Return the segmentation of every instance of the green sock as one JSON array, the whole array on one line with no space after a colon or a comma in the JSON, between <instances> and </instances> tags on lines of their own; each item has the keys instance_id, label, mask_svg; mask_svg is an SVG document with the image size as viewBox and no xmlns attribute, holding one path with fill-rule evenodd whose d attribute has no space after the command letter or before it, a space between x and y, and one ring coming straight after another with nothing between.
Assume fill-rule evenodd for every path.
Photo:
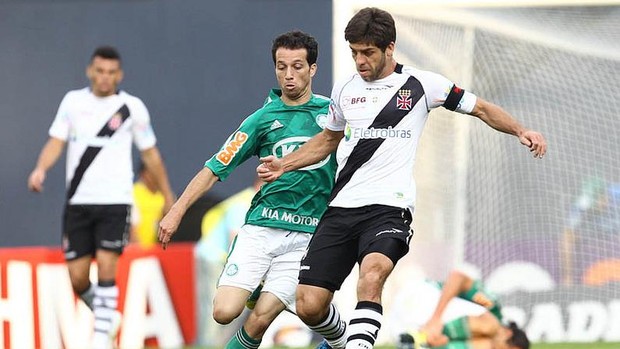
<instances>
[{"instance_id":1,"label":"green sock","mask_svg":"<svg viewBox=\"0 0 620 349\"><path fill-rule=\"evenodd\" d=\"M432 348L435 349L472 349L468 342L464 341L455 341L447 344L448 345Z\"/></svg>"},{"instance_id":2,"label":"green sock","mask_svg":"<svg viewBox=\"0 0 620 349\"><path fill-rule=\"evenodd\" d=\"M226 349L257 349L261 343L261 339L254 339L249 336L245 331L244 327L241 327L225 346Z\"/></svg>"},{"instance_id":3,"label":"green sock","mask_svg":"<svg viewBox=\"0 0 620 349\"><path fill-rule=\"evenodd\" d=\"M462 317L445 324L442 333L446 335L450 340L459 340L463 341L471 338L471 334L468 323L468 317Z\"/></svg>"}]
</instances>

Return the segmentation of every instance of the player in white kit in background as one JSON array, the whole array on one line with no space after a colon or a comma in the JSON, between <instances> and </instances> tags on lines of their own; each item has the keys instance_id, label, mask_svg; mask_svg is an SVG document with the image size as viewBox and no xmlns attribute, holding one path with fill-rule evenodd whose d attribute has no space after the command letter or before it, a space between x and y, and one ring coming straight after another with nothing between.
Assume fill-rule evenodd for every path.
<instances>
[{"instance_id":1,"label":"player in white kit in background","mask_svg":"<svg viewBox=\"0 0 620 349\"><path fill-rule=\"evenodd\" d=\"M62 100L55 118L49 130L49 139L42 149L35 167L28 179L28 188L35 192L42 192L47 171L57 162L67 144L66 171L67 194L62 225L62 246L74 292L93 310L95 318L92 349L111 348L120 325L120 314L117 310L118 290L116 283L117 262L128 240L131 206L133 202L132 142L139 149L142 160L148 170L155 178L157 184L165 199L164 211L168 210L174 201L166 170L157 146L148 111L141 99L117 89L123 77L120 56L115 48L103 45L95 50L86 71L91 86L78 90L69 91ZM98 270L98 282L95 286L88 280L92 258L96 259Z\"/></svg>"}]
</instances>

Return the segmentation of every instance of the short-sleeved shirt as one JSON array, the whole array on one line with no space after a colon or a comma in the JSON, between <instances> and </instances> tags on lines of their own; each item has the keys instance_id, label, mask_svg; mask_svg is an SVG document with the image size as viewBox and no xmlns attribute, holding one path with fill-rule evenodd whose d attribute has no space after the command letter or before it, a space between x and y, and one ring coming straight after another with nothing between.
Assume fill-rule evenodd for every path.
<instances>
[{"instance_id":1,"label":"short-sleeved shirt","mask_svg":"<svg viewBox=\"0 0 620 349\"><path fill-rule=\"evenodd\" d=\"M264 106L246 118L235 132L229 137L220 150L205 163L221 181L225 180L235 168L253 156L264 157L270 155L281 157L294 151L322 130L327 118L329 99L319 95L313 95L306 104L295 106L289 106L283 103L280 90L274 89L270 93ZM334 156L330 154L320 162L295 171L285 173L275 182L264 184L254 197L245 219L247 224L276 228L293 231L313 233L327 206L327 200L333 185L336 164Z\"/></svg>"},{"instance_id":2,"label":"short-sleeved shirt","mask_svg":"<svg viewBox=\"0 0 620 349\"><path fill-rule=\"evenodd\" d=\"M369 82L365 81L357 74L336 83L332 91L330 113L326 127L333 131L344 131L344 136L337 149L338 168L334 190L330 200L330 206L351 208L377 204L413 209L415 198L415 184L412 174L418 142L430 110L440 106L463 113L470 113L475 105L476 96L457 87L448 79L438 74L397 65L395 71L387 77ZM447 106L447 97L452 92L458 97Z\"/></svg>"},{"instance_id":3,"label":"short-sleeved shirt","mask_svg":"<svg viewBox=\"0 0 620 349\"><path fill-rule=\"evenodd\" d=\"M147 108L140 99L123 91L104 97L95 96L88 87L78 90L74 90L67 93L60 104L57 114L49 130L49 135L67 142L66 181L69 192L73 192L69 199L68 204L133 204L133 194L132 141L140 151L156 145L156 138L150 123L150 118Z\"/></svg>"},{"instance_id":4,"label":"short-sleeved shirt","mask_svg":"<svg viewBox=\"0 0 620 349\"><path fill-rule=\"evenodd\" d=\"M485 308L492 314L502 323L502 307L496 295L485 288L480 280L475 280L471 288L467 291L458 294L457 297L477 304ZM443 282L437 282L438 288L443 288L444 284Z\"/></svg>"}]
</instances>

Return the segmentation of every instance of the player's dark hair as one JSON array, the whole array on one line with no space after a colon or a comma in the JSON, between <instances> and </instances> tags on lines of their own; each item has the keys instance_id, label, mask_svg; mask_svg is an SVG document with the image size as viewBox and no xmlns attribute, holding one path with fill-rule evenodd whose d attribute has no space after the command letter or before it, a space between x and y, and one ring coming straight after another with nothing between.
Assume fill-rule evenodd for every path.
<instances>
[{"instance_id":1,"label":"player's dark hair","mask_svg":"<svg viewBox=\"0 0 620 349\"><path fill-rule=\"evenodd\" d=\"M528 338L526 334L523 330L519 328L515 322L509 322L508 326L512 333L512 336L507 340L507 344L517 347L521 349L530 349L530 343Z\"/></svg>"},{"instance_id":2,"label":"player's dark hair","mask_svg":"<svg viewBox=\"0 0 620 349\"><path fill-rule=\"evenodd\" d=\"M96 57L100 57L106 59L111 59L121 61L121 57L116 48L115 48L111 46L101 46L96 48L91 56L91 62Z\"/></svg>"},{"instance_id":3,"label":"player's dark hair","mask_svg":"<svg viewBox=\"0 0 620 349\"><path fill-rule=\"evenodd\" d=\"M388 12L374 7L368 7L361 10L354 15L348 23L345 32L345 40L354 44L366 44L373 45L384 51L389 44L396 41L396 31L394 19Z\"/></svg>"},{"instance_id":4,"label":"player's dark hair","mask_svg":"<svg viewBox=\"0 0 620 349\"><path fill-rule=\"evenodd\" d=\"M314 37L306 33L299 31L291 31L280 35L274 39L272 47L272 58L275 65L276 61L276 52L278 48L295 49L306 49L307 53L307 57L306 58L309 65L315 64L318 56L318 44Z\"/></svg>"}]
</instances>

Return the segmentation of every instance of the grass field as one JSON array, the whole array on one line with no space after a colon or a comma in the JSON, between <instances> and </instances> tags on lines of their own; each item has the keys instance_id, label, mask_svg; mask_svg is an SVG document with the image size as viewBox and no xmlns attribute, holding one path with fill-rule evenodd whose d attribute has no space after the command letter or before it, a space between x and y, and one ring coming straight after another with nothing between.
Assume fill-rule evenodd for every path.
<instances>
[{"instance_id":1,"label":"grass field","mask_svg":"<svg viewBox=\"0 0 620 349\"><path fill-rule=\"evenodd\" d=\"M620 343L606 343L599 342L595 343L565 343L543 344L533 344L531 349L620 349ZM212 347L187 347L184 349L216 349L218 348ZM374 349L394 349L394 346L378 346ZM276 349L286 349L286 347L273 347ZM315 347L308 347L307 349L312 349Z\"/></svg>"}]
</instances>

